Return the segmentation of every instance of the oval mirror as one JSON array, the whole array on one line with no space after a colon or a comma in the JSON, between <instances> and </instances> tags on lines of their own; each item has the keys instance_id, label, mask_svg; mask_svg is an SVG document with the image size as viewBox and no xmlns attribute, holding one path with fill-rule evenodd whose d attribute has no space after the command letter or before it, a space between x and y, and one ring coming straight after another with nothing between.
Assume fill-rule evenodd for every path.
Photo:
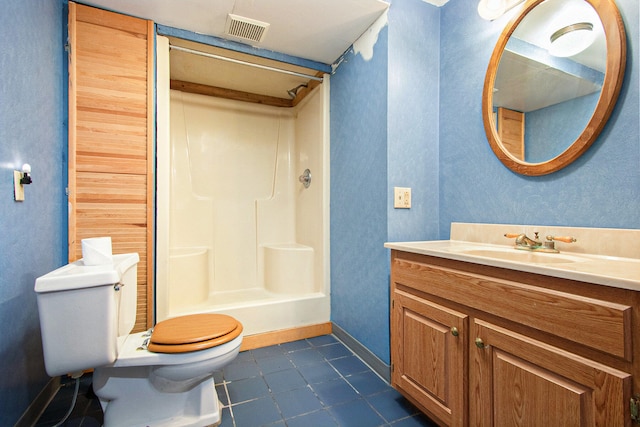
<instances>
[{"instance_id":1,"label":"oval mirror","mask_svg":"<svg viewBox=\"0 0 640 427\"><path fill-rule=\"evenodd\" d=\"M578 158L594 142L612 112L622 84L626 59L626 42L623 21L613 0L528 0L518 15L505 27L494 49L486 74L483 92L483 121L489 144L500 161L513 172L533 176L549 174L566 166Z\"/></svg>"}]
</instances>

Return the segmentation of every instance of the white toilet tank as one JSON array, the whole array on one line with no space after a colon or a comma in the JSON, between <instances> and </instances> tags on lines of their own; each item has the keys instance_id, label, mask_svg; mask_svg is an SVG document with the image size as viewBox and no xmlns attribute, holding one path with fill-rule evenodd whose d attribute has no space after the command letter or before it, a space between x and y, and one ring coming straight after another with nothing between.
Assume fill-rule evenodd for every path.
<instances>
[{"instance_id":1,"label":"white toilet tank","mask_svg":"<svg viewBox=\"0 0 640 427\"><path fill-rule=\"evenodd\" d=\"M75 373L113 363L117 357L119 336L125 336L130 333L135 323L136 312L137 280L137 264L140 258L136 252L131 254L113 255L113 264L85 266L82 260L66 265L36 279L35 286L40 322L46 371L51 377L70 373Z\"/></svg>"}]
</instances>

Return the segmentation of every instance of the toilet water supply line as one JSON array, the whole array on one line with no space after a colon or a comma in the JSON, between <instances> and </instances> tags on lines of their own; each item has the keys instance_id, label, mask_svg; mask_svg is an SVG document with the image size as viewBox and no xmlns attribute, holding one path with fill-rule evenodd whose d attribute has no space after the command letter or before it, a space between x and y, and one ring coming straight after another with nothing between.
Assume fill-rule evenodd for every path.
<instances>
[{"instance_id":1,"label":"toilet water supply line","mask_svg":"<svg viewBox=\"0 0 640 427\"><path fill-rule=\"evenodd\" d=\"M71 414L75 406L79 390L80 378L83 374L83 372L82 372L74 374L70 374L72 378L75 378L75 387L74 394L73 396L71 405L69 409L63 419L54 425L53 427L58 427L65 423L65 422Z\"/></svg>"}]
</instances>

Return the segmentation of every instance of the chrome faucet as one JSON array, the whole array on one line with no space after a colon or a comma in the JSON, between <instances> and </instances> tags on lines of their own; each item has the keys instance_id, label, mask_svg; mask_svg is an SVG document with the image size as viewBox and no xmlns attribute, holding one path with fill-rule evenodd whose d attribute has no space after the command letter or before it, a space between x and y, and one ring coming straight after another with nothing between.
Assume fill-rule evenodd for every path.
<instances>
[{"instance_id":1,"label":"chrome faucet","mask_svg":"<svg viewBox=\"0 0 640 427\"><path fill-rule=\"evenodd\" d=\"M504 236L508 238L515 238L515 245L516 249L532 250L555 253L559 252L555 247L554 241L561 241L567 243L577 242L575 238L570 236L547 236L544 243L538 240L539 239L538 232L535 232L535 240L530 238L523 233L522 234L510 233L505 233Z\"/></svg>"},{"instance_id":2,"label":"chrome faucet","mask_svg":"<svg viewBox=\"0 0 640 427\"><path fill-rule=\"evenodd\" d=\"M516 238L515 243L517 248L530 249L534 249L538 248L542 246L542 242L538 241L538 232L535 232L535 240L530 238L524 234L505 233L504 236L508 238Z\"/></svg>"},{"instance_id":3,"label":"chrome faucet","mask_svg":"<svg viewBox=\"0 0 640 427\"><path fill-rule=\"evenodd\" d=\"M559 252L555 247L555 241L560 241L566 243L572 243L577 241L577 239L571 236L556 236L548 235L544 243L544 247L545 251L550 252Z\"/></svg>"}]
</instances>

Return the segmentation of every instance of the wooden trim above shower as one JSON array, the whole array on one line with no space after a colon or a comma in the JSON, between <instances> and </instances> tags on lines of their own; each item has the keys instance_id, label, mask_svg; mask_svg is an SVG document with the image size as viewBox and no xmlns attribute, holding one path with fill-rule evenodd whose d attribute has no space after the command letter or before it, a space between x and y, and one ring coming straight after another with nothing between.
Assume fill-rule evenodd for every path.
<instances>
[{"instance_id":1,"label":"wooden trim above shower","mask_svg":"<svg viewBox=\"0 0 640 427\"><path fill-rule=\"evenodd\" d=\"M184 92L229 99L245 102L254 103L278 107L292 107L293 103L291 99L280 98L264 95L254 94L246 92L201 84L171 79L170 82L170 88L176 90Z\"/></svg>"},{"instance_id":2,"label":"wooden trim above shower","mask_svg":"<svg viewBox=\"0 0 640 427\"><path fill-rule=\"evenodd\" d=\"M139 253L137 316L134 331L146 330L152 324L153 242L153 198L154 194L153 159L154 110L153 105L153 51L154 27L152 22L69 2L69 153L68 162L69 184L69 262L82 258L81 240L90 237L111 236L114 253Z\"/></svg>"},{"instance_id":3,"label":"wooden trim above shower","mask_svg":"<svg viewBox=\"0 0 640 427\"><path fill-rule=\"evenodd\" d=\"M276 97L252 93L225 88L190 82L180 80L170 79L170 89L184 92L229 99L245 102L254 103L283 108L290 108L295 106L300 102L316 87L322 83L318 81L311 80L307 83L307 87L300 88L295 99ZM317 72L316 77L322 77L323 73Z\"/></svg>"}]
</instances>

